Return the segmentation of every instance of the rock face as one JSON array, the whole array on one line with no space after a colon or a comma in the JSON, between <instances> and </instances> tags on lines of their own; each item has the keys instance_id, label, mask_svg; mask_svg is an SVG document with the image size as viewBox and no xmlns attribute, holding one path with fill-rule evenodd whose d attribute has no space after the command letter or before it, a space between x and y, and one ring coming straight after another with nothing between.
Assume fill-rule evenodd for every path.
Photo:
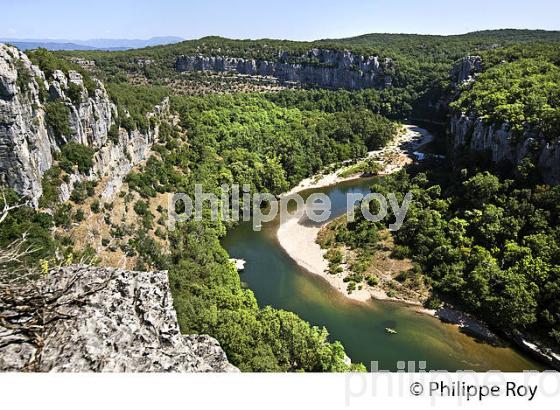
<instances>
[{"instance_id":1,"label":"rock face","mask_svg":"<svg viewBox=\"0 0 560 410\"><path fill-rule=\"evenodd\" d=\"M475 116L464 113L455 113L451 115L448 129L452 139L452 148L455 153L459 153L462 149L466 148L473 152L488 153L492 161L496 163L507 161L516 167L524 158L531 158L539 170L545 182L549 184L560 184L560 142L551 143L545 139L543 135L530 129L526 129L523 135L514 135L507 124L490 124ZM457 87L469 82L475 81L476 73L482 70L482 58L473 56L462 59L457 63L452 72L452 83Z\"/></svg>"},{"instance_id":2,"label":"rock face","mask_svg":"<svg viewBox=\"0 0 560 410\"><path fill-rule=\"evenodd\" d=\"M454 66L451 75L453 85L457 86L474 80L476 74L481 72L483 68L482 62L482 58L478 56L467 56L457 62Z\"/></svg>"},{"instance_id":3,"label":"rock face","mask_svg":"<svg viewBox=\"0 0 560 410\"><path fill-rule=\"evenodd\" d=\"M194 71L232 72L247 75L274 77L282 83L296 83L314 85L325 88L336 89L349 89L354 90L368 88L376 88L380 89L392 86L392 77L385 72L392 67L392 60L386 59L380 62L377 56L363 56L354 54L348 51L338 51L322 49L313 49L306 54L295 59L290 57L285 53L279 56L278 61L269 61L228 57L226 56L211 57L200 55L181 56L177 58L175 66L178 72Z\"/></svg>"},{"instance_id":4,"label":"rock face","mask_svg":"<svg viewBox=\"0 0 560 410\"><path fill-rule=\"evenodd\" d=\"M121 185L122 179L135 164L146 158L149 150L158 131L157 126L144 132L119 130L117 138L109 138L109 130L114 123L117 112L102 83L96 80L96 89L87 91L82 77L78 72L70 71L66 74L56 70L48 82L42 71L31 63L27 56L15 48L0 44L0 179L21 195L29 197L35 207L42 192L41 180L45 172L52 167L55 155L66 142L73 141L95 149L94 164L88 175L73 174L60 188L60 198L63 202L68 199L75 183L85 179L94 180L107 176L109 180L103 196L108 197ZM47 124L43 94L48 93L49 99L62 102L69 110L70 135L59 135ZM79 91L79 101L74 101L69 97L71 84ZM168 108L165 102L153 115L161 115Z\"/></svg>"},{"instance_id":5,"label":"rock face","mask_svg":"<svg viewBox=\"0 0 560 410\"><path fill-rule=\"evenodd\" d=\"M12 331L0 326L0 371L32 370L46 372L230 372L239 370L228 362L225 354L215 339L202 335L182 335L179 329L170 291L166 272L137 272L80 266L72 266L52 272L40 282L41 290L47 295L56 295L63 289L68 289L57 301L57 315L61 317L46 325L40 336L42 342L40 348L24 335L14 335Z\"/></svg>"},{"instance_id":6,"label":"rock face","mask_svg":"<svg viewBox=\"0 0 560 410\"><path fill-rule=\"evenodd\" d=\"M479 118L463 115L452 115L449 124L449 128L453 141L453 150L456 152L465 147L474 152L488 153L492 161L496 163L507 161L514 166L518 164L525 158L530 157L538 167L545 182L549 184L560 184L560 143L551 143L545 140L541 134L527 130L522 137L515 137L506 124L501 125L487 124Z\"/></svg>"}]
</instances>

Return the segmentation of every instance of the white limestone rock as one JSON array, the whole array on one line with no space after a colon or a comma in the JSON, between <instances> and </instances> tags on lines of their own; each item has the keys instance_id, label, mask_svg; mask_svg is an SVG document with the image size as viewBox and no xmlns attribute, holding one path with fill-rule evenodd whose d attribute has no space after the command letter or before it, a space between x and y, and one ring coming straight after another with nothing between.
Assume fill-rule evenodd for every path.
<instances>
[{"instance_id":1,"label":"white limestone rock","mask_svg":"<svg viewBox=\"0 0 560 410\"><path fill-rule=\"evenodd\" d=\"M69 290L59 301L58 313L66 318L56 320L46 326L40 336L43 342L41 348L20 336L17 343L7 343L16 337L0 325L0 362L0 371L16 371L24 369L45 372L234 372L239 370L228 362L226 355L215 339L204 335L184 335L180 333L169 287L167 272L138 272L83 266L71 266L52 272L39 283L43 292L54 292L69 286Z\"/></svg>"}]
</instances>

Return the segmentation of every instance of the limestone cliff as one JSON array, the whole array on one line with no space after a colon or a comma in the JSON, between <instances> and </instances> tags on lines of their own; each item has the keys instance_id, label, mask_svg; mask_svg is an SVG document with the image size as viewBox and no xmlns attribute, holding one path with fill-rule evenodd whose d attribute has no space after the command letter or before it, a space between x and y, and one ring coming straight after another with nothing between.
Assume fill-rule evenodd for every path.
<instances>
[{"instance_id":1,"label":"limestone cliff","mask_svg":"<svg viewBox=\"0 0 560 410\"><path fill-rule=\"evenodd\" d=\"M473 152L488 153L492 161L496 163L503 162L508 162L515 166L525 158L530 157L538 168L545 182L551 184L560 184L560 142L548 142L541 133L527 127L522 136L514 135L507 123L501 124L494 124L486 122L471 113L451 113L448 129L452 139L452 151L458 154L461 149L466 148ZM470 56L464 58L458 62L452 70L451 81L456 88L456 92L460 92L460 87L464 87L469 83L476 80L476 74L482 71L483 63L480 57Z\"/></svg>"},{"instance_id":2,"label":"limestone cliff","mask_svg":"<svg viewBox=\"0 0 560 410\"><path fill-rule=\"evenodd\" d=\"M94 165L87 175L73 174L60 186L60 200L68 200L75 181L94 180L107 176L108 182L103 197L110 197L118 188L123 178L133 165L146 158L150 147L158 131L156 126L146 132L119 130L117 138L109 138L109 130L114 123L117 111L101 82L95 80L95 89L86 89L81 75L75 71L64 72L56 70L49 80L39 68L32 64L26 55L15 48L0 44L0 179L17 192L31 199L32 204L36 207L42 192L41 180L45 172L53 166L54 159L65 143L73 141L95 149ZM45 112L45 93L48 93L48 100L62 102L69 112L68 119L70 132L66 135L56 133L48 123ZM167 110L167 105L158 106L153 115L158 115ZM70 87L79 92L70 99Z\"/></svg>"},{"instance_id":3,"label":"limestone cliff","mask_svg":"<svg viewBox=\"0 0 560 410\"><path fill-rule=\"evenodd\" d=\"M178 72L193 71L230 72L246 75L272 77L283 83L297 83L333 89L348 89L381 88L390 87L392 83L392 78L388 73L394 63L389 59L380 60L377 56L365 56L353 54L349 51L341 51L322 49L313 49L304 55L294 58L286 53L281 54L277 61L272 61L238 58L227 56L218 56L190 55L177 57L175 66Z\"/></svg>"},{"instance_id":4,"label":"limestone cliff","mask_svg":"<svg viewBox=\"0 0 560 410\"><path fill-rule=\"evenodd\" d=\"M85 372L230 372L239 370L228 362L225 354L215 339L202 335L184 335L180 333L169 287L167 272L138 272L81 266L72 266L53 271L37 283L40 295L33 300L41 300L41 311L37 312L24 306L31 303L25 296L4 300L0 298L0 371ZM17 326L27 322L33 325L33 331L25 332Z\"/></svg>"}]
</instances>

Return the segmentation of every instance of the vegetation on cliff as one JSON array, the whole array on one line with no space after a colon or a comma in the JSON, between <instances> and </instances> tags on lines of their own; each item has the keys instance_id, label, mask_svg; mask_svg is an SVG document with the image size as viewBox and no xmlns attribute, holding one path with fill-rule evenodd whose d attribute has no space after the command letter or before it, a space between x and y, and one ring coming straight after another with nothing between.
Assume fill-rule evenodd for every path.
<instances>
[{"instance_id":1,"label":"vegetation on cliff","mask_svg":"<svg viewBox=\"0 0 560 410\"><path fill-rule=\"evenodd\" d=\"M465 85L458 99L451 104L452 109L479 117L491 124L506 124L518 135L528 128L542 132L551 141L557 139L560 134L560 66L560 45L541 45L526 48L517 46L487 53L484 57L485 70L477 76L473 83Z\"/></svg>"},{"instance_id":2,"label":"vegetation on cliff","mask_svg":"<svg viewBox=\"0 0 560 410\"><path fill-rule=\"evenodd\" d=\"M103 78L115 82L122 82L142 80L155 85L160 84L165 78L176 78L175 64L177 56L200 54L207 56L222 56L277 61L281 56L289 62L314 64L313 59L305 55L310 49L348 50L359 55L389 58L394 62L385 72L392 77L392 86L388 90L368 92L382 102L384 106L374 111L400 118L414 117L421 118L442 116L430 104L434 104L445 94L449 81L449 73L454 62L466 55L479 54L492 50L527 44L533 45L540 42L560 42L560 32L532 30L497 30L477 32L462 35L450 36L417 35L409 34L371 34L344 39L301 42L265 39L261 40L233 40L220 37L208 37L169 45L117 52L87 51L62 52L73 59L83 59L96 62L95 72ZM223 79L219 78L217 82L222 83Z\"/></svg>"},{"instance_id":3,"label":"vegetation on cliff","mask_svg":"<svg viewBox=\"0 0 560 410\"><path fill-rule=\"evenodd\" d=\"M151 158L141 172L129 174L128 185L148 199L160 193L172 191L194 193L194 183L202 184L206 192L215 192L221 184L246 183L254 190L280 193L328 163L362 155L367 150L383 145L395 132L394 126L388 121L370 112L346 113L330 113L283 108L272 103L262 96L248 95L206 97L172 98L173 106L180 115L181 125L188 133L188 144L179 129L164 124L159 142L155 149L160 159ZM293 314L269 308L259 308L252 292L242 288L238 274L218 240L226 233L224 222L207 220L201 223L187 222L169 235L171 255L165 256L149 241L136 242L141 264L169 269L172 289L182 331L208 333L220 341L230 360L244 371L340 371L348 368L344 363L344 350L340 344L328 342L326 330L313 327Z\"/></svg>"},{"instance_id":4,"label":"vegetation on cliff","mask_svg":"<svg viewBox=\"0 0 560 410\"><path fill-rule=\"evenodd\" d=\"M385 178L372 186L372 191L384 194L392 192L411 192L414 198L401 229L394 233L396 245L392 256L401 258L409 257L416 262L434 291L434 297L452 301L466 310L474 313L496 328L512 332L518 331L540 335L554 344L560 343L560 307L557 298L560 287L560 227L560 187L536 185L521 178L516 180L502 179L488 172L480 172L474 168L455 173L443 168L436 168L427 173L410 174L403 171ZM336 231L337 240L350 246L374 250L379 247L379 231L388 228L383 224L369 222L359 215L356 222L338 225ZM374 201L371 212L376 212Z\"/></svg>"}]
</instances>

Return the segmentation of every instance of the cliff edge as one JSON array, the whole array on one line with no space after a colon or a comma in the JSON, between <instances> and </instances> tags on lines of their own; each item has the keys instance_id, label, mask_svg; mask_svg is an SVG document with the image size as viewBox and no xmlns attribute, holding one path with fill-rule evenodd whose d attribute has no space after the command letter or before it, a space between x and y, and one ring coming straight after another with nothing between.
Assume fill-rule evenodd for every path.
<instances>
[{"instance_id":1,"label":"cliff edge","mask_svg":"<svg viewBox=\"0 0 560 410\"><path fill-rule=\"evenodd\" d=\"M18 295L7 298L5 292L0 292L0 371L85 372L234 372L239 370L228 362L226 355L216 340L206 335L181 335L169 287L167 272L137 272L85 266L65 267L51 272L35 284L37 294Z\"/></svg>"}]
</instances>

